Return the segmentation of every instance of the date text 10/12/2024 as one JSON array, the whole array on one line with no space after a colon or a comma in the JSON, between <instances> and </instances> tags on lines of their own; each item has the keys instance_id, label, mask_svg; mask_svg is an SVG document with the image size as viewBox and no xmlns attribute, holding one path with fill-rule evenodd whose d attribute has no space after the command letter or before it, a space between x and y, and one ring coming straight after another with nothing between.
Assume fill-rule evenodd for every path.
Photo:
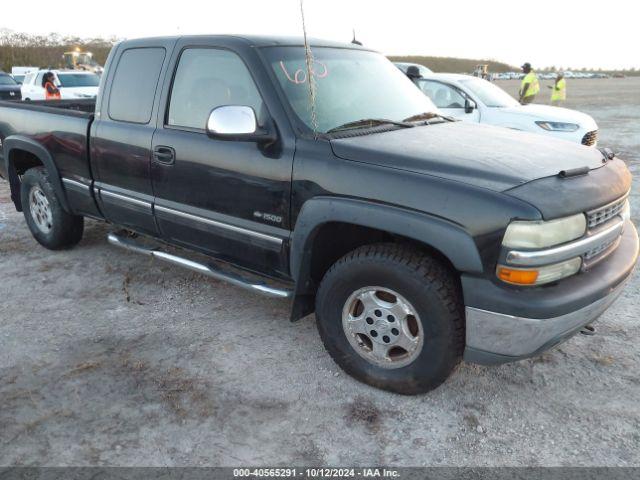
<instances>
[{"instance_id":1,"label":"date text 10/12/2024","mask_svg":"<svg viewBox=\"0 0 640 480\"><path fill-rule=\"evenodd\" d=\"M304 468L300 469L294 468L240 468L232 470L234 478L250 477L263 478L399 478L399 472L393 469L379 468Z\"/></svg>"}]
</instances>

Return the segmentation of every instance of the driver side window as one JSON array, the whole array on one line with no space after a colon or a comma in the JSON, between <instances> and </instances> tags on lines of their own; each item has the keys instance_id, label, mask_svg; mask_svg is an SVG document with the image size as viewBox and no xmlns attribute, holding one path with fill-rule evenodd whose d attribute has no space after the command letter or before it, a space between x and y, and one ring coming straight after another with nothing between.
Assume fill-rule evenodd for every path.
<instances>
[{"instance_id":1,"label":"driver side window","mask_svg":"<svg viewBox=\"0 0 640 480\"><path fill-rule=\"evenodd\" d=\"M436 81L423 81L420 85L421 90L433 101L438 108L459 108L461 109L465 107L465 96L457 89Z\"/></svg>"},{"instance_id":2,"label":"driver side window","mask_svg":"<svg viewBox=\"0 0 640 480\"><path fill-rule=\"evenodd\" d=\"M189 48L182 53L174 79L167 119L167 124L171 126L203 130L211 111L217 107L227 105L238 105L252 107L259 119L263 108L262 99L245 64L236 54L229 51L207 48Z\"/></svg>"}]
</instances>

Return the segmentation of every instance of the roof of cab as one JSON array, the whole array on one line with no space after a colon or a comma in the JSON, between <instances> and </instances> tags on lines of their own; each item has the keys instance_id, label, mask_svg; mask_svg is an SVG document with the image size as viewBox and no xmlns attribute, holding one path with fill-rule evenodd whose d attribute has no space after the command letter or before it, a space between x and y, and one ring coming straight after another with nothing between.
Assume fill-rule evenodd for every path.
<instances>
[{"instance_id":1,"label":"roof of cab","mask_svg":"<svg viewBox=\"0 0 640 480\"><path fill-rule=\"evenodd\" d=\"M232 34L224 35L197 35L139 38L130 40L126 40L122 43L149 43L160 40L167 41L176 41L186 38L201 39L209 39L213 40L220 39L235 39L242 40L251 46L255 47L286 46L304 46L304 38L300 36L251 35ZM311 47L327 47L357 49L370 51L371 49L352 43L334 41L308 37L308 42Z\"/></svg>"}]
</instances>

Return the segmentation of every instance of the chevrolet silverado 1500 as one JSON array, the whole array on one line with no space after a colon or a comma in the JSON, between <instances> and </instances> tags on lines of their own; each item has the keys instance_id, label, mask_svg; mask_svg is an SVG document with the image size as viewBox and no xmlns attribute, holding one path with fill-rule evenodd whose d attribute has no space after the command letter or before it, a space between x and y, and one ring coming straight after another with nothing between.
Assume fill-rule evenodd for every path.
<instances>
[{"instance_id":1,"label":"chevrolet silverado 1500","mask_svg":"<svg viewBox=\"0 0 640 480\"><path fill-rule=\"evenodd\" d=\"M457 121L441 116L434 104L383 56L362 47L313 40L311 62L300 39L268 37L198 36L130 40L112 48L96 100L18 103L0 103L0 172L9 181L12 199L36 240L49 249L69 248L81 241L85 216L113 223L112 244L192 269L264 295L291 299L292 321L315 312L320 336L332 358L353 377L377 387L408 394L427 391L443 383L461 359L490 365L530 357L561 342L595 320L617 297L635 265L639 240L628 210L631 176L624 162L609 152L526 133ZM204 253L213 260L195 260Z\"/></svg>"}]
</instances>

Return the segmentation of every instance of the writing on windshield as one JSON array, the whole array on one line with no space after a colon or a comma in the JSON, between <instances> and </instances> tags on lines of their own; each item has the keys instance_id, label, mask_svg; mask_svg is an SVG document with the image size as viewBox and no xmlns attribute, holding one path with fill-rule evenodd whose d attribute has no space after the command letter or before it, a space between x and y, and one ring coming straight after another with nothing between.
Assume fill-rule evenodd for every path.
<instances>
[{"instance_id":1,"label":"writing on windshield","mask_svg":"<svg viewBox=\"0 0 640 480\"><path fill-rule=\"evenodd\" d=\"M289 81L295 84L304 84L307 80L308 75L306 69L306 68L296 68L293 74L288 71L284 61L280 60L279 64L287 79ZM323 62L314 61L310 70L312 77L319 79L326 78L329 74L327 66Z\"/></svg>"}]
</instances>

